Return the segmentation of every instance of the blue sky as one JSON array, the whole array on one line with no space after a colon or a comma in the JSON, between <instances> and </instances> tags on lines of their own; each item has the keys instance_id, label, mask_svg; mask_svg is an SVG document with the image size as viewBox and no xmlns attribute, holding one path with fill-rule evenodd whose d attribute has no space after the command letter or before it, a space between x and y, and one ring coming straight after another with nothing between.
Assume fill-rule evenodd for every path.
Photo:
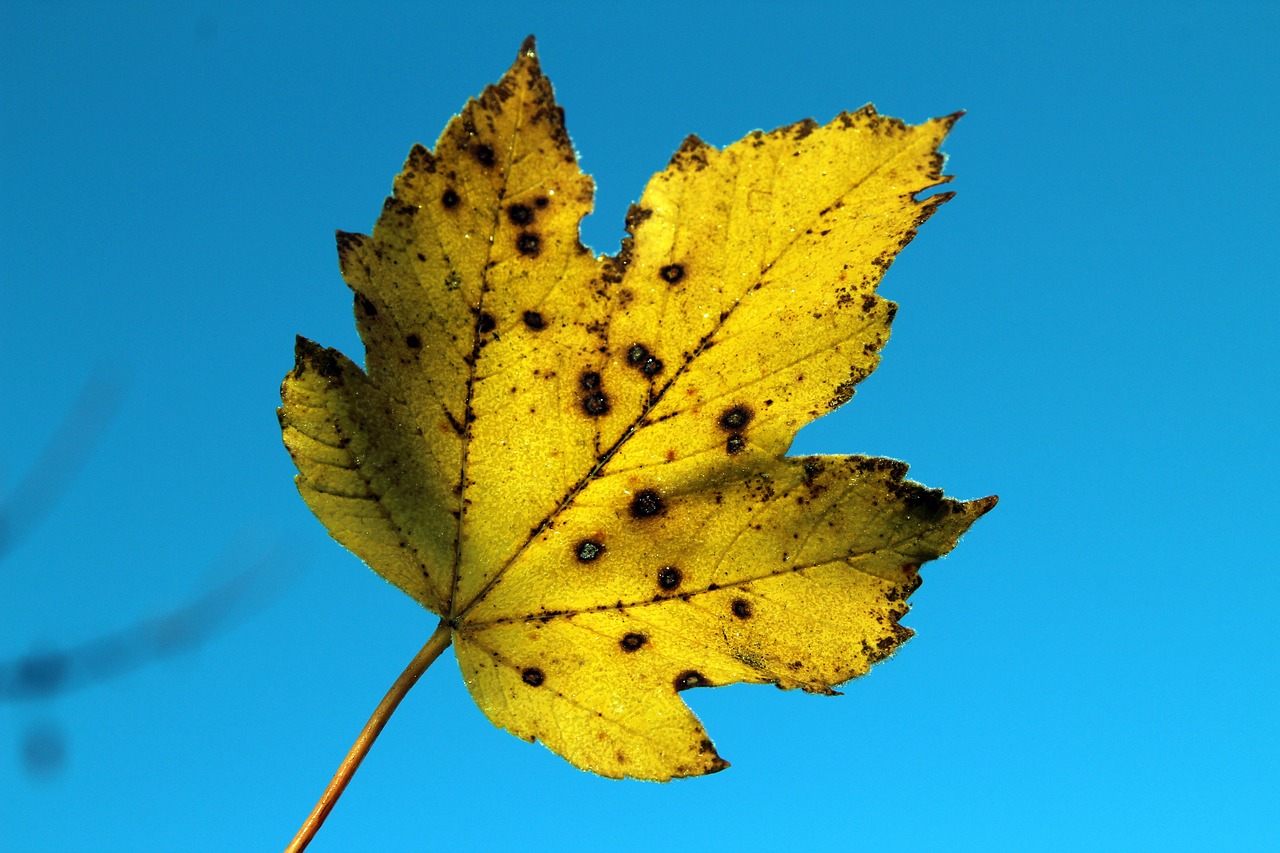
<instances>
[{"instance_id":1,"label":"blue sky","mask_svg":"<svg viewBox=\"0 0 1280 853\"><path fill-rule=\"evenodd\" d=\"M1280 753L1277 390L1276 59L1280 15L1272 4L558 4L327 4L6 2L0 9L0 216L6 247L0 259L0 494L12 493L32 470L56 477L83 447L93 450L50 512L23 525L0 563L0 661L75 648L203 600L247 566L269 567L231 612L196 610L200 643L96 684L0 706L0 847L15 850L258 849L284 845L378 700L436 621L332 542L297 497L273 413L297 332L358 355L349 295L336 270L333 229L368 231L412 142L430 143L465 100L501 74L532 31L598 198L583 237L596 251L615 251L626 206L690 131L722 146L751 131L872 103L908 121L968 109L946 146L957 194L895 263L880 291L902 305L882 364L849 406L803 431L792 452L870 453L908 460L915 478L963 499L998 492L1002 502L947 559L929 566L906 623L919 633L898 656L833 699L741 686L686 694L733 769L667 786L602 781L491 727L471 701L448 652L403 704L312 849L399 849L444 843L465 849L761 849L782 844L907 850L1270 849L1280 837ZM86 386L99 389L83 430L41 457ZM33 769L21 757L32 741L62 749L63 761Z\"/></svg>"}]
</instances>

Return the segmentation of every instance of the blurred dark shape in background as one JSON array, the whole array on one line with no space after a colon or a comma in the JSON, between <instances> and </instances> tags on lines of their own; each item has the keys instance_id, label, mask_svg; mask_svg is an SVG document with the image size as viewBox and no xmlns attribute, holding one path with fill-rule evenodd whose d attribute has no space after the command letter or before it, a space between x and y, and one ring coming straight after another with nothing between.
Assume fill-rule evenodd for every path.
<instances>
[{"instance_id":1,"label":"blurred dark shape in background","mask_svg":"<svg viewBox=\"0 0 1280 853\"><path fill-rule=\"evenodd\" d=\"M55 721L43 720L29 725L23 733L20 752L21 761L28 778L37 781L47 780L57 776L65 766L67 758L67 742L63 727Z\"/></svg>"},{"instance_id":2,"label":"blurred dark shape in background","mask_svg":"<svg viewBox=\"0 0 1280 853\"><path fill-rule=\"evenodd\" d=\"M283 548L276 547L183 607L97 638L59 649L35 651L0 663L0 702L42 702L58 695L116 678L160 659L194 649L276 599L293 579L299 566ZM127 383L103 371L86 382L59 428L11 492L0 500L0 561L9 556L45 519L76 478L119 409ZM30 780L48 780L65 768L69 754L67 737L61 725L50 719L28 724L21 738L20 760ZM244 565L254 548L229 547L209 572L215 577L227 577L235 567Z\"/></svg>"},{"instance_id":3,"label":"blurred dark shape in background","mask_svg":"<svg viewBox=\"0 0 1280 853\"><path fill-rule=\"evenodd\" d=\"M159 659L193 649L276 598L294 574L285 555L277 550L260 558L254 564L183 607L92 640L58 650L34 652L0 663L0 702L40 700L114 678ZM229 562L229 554L218 562Z\"/></svg>"},{"instance_id":4,"label":"blurred dark shape in background","mask_svg":"<svg viewBox=\"0 0 1280 853\"><path fill-rule=\"evenodd\" d=\"M103 371L90 378L82 388L61 424L24 476L8 494L0 499L0 561L6 557L37 528L67 490L92 453L105 430L118 412L127 384L119 371L109 374Z\"/></svg>"}]
</instances>

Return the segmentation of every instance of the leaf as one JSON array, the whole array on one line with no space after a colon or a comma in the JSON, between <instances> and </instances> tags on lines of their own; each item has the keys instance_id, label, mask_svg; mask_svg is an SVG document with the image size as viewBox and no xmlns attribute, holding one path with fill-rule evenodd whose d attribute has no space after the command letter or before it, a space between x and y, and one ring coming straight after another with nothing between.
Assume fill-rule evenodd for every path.
<instances>
[{"instance_id":1,"label":"leaf","mask_svg":"<svg viewBox=\"0 0 1280 853\"><path fill-rule=\"evenodd\" d=\"M914 195L945 181L938 147L957 115L909 126L866 107L821 126L809 121L750 136L720 151L691 135L627 214L628 237L615 257L595 256L579 242L579 221L592 209L593 183L581 170L530 40L508 73L449 123L433 152L415 145L370 236L338 233L339 259L366 352L363 370L340 353L299 337L296 368L284 379L281 421L301 494L332 535L388 580L447 621L468 688L489 720L600 775L658 780L709 773L727 766L678 693L688 688L750 682L827 694L887 656L913 633L900 625L922 563L946 553L996 498L959 503L905 479L902 462L857 456L786 458L799 427L843 404L877 364L896 306L874 293L897 251L950 194Z\"/></svg>"}]
</instances>

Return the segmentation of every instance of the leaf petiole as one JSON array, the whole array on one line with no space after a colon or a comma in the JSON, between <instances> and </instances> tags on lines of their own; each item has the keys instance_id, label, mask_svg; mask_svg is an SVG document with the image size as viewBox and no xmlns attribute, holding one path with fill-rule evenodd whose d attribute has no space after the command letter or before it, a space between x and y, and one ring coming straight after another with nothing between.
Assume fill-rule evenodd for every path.
<instances>
[{"instance_id":1,"label":"leaf petiole","mask_svg":"<svg viewBox=\"0 0 1280 853\"><path fill-rule=\"evenodd\" d=\"M385 695L360 733L319 800L293 839L285 849L287 853L297 853L304 851L324 822L382 730L401 701L425 671L451 643L452 635L450 626L442 619L431 636L406 667Z\"/></svg>"}]
</instances>

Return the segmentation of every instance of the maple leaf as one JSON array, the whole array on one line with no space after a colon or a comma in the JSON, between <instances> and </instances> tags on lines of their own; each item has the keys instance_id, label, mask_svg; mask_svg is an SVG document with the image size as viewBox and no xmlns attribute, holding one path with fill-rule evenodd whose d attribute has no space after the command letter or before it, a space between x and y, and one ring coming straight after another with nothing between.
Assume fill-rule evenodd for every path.
<instances>
[{"instance_id":1,"label":"maple leaf","mask_svg":"<svg viewBox=\"0 0 1280 853\"><path fill-rule=\"evenodd\" d=\"M897 306L874 293L891 260L950 194L916 195L945 181L938 147L957 115L910 126L865 107L822 126L806 121L748 137L720 151L691 135L626 216L627 236L617 256L595 256L579 242L579 222L592 208L593 182L579 170L562 115L529 40L506 75L449 122L434 151L414 146L370 236L338 233L339 257L366 352L364 370L340 353L299 337L296 366L283 382L281 422L302 497L338 541L443 620L438 651L451 640L469 690L491 722L604 776L662 780L717 771L727 766L679 692L745 681L826 694L889 655L913 633L900 624L922 563L945 554L996 498L959 502L905 479L903 462L858 456L785 457L799 427L845 403L877 363Z\"/></svg>"}]
</instances>

